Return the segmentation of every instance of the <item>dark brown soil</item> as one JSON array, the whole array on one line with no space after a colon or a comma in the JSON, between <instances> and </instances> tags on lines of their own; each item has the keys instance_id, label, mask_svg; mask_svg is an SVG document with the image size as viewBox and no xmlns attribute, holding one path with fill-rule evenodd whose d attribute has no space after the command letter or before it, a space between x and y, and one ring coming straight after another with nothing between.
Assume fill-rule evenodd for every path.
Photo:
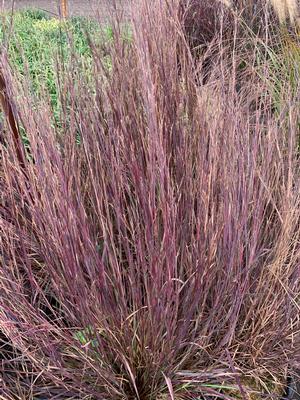
<instances>
[{"instance_id":1,"label":"dark brown soil","mask_svg":"<svg viewBox=\"0 0 300 400\"><path fill-rule=\"evenodd\" d=\"M126 16L129 12L130 4L131 0L115 0L117 1L109 0L68 0L68 11L70 16L77 15L101 17L99 19L105 20L109 18L114 11L114 2L116 5L117 9ZM0 0L0 9L4 9L7 10L13 7L16 9L29 8L38 8L46 11L53 15L59 16L59 5L60 1L56 0Z\"/></svg>"}]
</instances>

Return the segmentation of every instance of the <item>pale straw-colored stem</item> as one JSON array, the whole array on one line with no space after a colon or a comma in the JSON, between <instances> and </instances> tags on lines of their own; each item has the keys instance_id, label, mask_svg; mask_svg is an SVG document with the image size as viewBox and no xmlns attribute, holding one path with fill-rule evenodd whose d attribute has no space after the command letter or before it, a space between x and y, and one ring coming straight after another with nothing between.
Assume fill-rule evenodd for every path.
<instances>
[{"instance_id":1,"label":"pale straw-colored stem","mask_svg":"<svg viewBox=\"0 0 300 400\"><path fill-rule=\"evenodd\" d=\"M279 19L280 23L284 24L287 20L288 18L293 25L297 20L299 14L298 9L297 0L269 0L275 11Z\"/></svg>"}]
</instances>

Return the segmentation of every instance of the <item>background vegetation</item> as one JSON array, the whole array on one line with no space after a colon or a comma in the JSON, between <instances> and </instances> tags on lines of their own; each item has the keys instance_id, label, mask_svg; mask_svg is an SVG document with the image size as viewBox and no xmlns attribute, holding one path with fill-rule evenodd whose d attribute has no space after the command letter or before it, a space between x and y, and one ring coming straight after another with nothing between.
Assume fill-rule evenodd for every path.
<instances>
[{"instance_id":1,"label":"background vegetation","mask_svg":"<svg viewBox=\"0 0 300 400\"><path fill-rule=\"evenodd\" d=\"M81 17L74 17L66 21L52 18L45 12L33 9L18 12L13 15L6 13L2 14L2 23L0 26L0 33L1 41L5 47L9 61L20 75L19 79L26 78L34 94L40 94L45 90L50 95L51 103L57 113L59 99L57 87L58 87L59 72L63 72L64 65L70 64L72 51L76 52L76 60L81 74L91 74L91 50L89 44L89 37L94 37L93 44L97 44L112 40L112 31L110 26L100 26L97 22L87 18Z\"/></svg>"}]
</instances>

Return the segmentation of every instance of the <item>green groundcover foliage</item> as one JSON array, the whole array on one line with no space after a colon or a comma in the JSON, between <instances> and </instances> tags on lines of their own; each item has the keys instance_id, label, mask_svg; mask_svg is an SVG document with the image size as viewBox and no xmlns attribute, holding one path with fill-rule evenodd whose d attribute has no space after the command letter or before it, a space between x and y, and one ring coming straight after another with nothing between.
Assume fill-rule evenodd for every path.
<instances>
[{"instance_id":1,"label":"green groundcover foliage","mask_svg":"<svg viewBox=\"0 0 300 400\"><path fill-rule=\"evenodd\" d=\"M73 17L67 21L63 21L56 18L52 18L46 13L42 11L33 9L29 9L12 15L8 13L2 14L2 22L0 26L0 36L2 45L7 50L9 59L12 65L16 67L18 73L22 76L30 76L31 85L34 92L38 93L42 90L46 89L50 96L52 105L56 108L58 100L57 87L57 64L63 65L68 64L73 51L78 61L84 65L84 71L90 71L89 66L91 63L91 50L88 43L89 36L93 36L93 43L98 36L103 41L110 41L112 38L112 31L110 27L102 26L101 28L97 22L87 18L81 17Z\"/></svg>"}]
</instances>

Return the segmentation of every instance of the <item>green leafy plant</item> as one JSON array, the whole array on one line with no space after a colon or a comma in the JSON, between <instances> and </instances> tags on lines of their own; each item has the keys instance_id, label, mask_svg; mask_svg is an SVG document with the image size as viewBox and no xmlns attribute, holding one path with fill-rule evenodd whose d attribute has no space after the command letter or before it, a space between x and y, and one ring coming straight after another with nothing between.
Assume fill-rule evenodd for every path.
<instances>
[{"instance_id":1,"label":"green leafy plant","mask_svg":"<svg viewBox=\"0 0 300 400\"><path fill-rule=\"evenodd\" d=\"M90 343L91 347L96 348L98 344L98 343L97 339L93 338L95 335L95 330L90 326L86 328L85 329L76 331L75 335L74 333L74 338L79 341L82 346L84 346Z\"/></svg>"}]
</instances>

